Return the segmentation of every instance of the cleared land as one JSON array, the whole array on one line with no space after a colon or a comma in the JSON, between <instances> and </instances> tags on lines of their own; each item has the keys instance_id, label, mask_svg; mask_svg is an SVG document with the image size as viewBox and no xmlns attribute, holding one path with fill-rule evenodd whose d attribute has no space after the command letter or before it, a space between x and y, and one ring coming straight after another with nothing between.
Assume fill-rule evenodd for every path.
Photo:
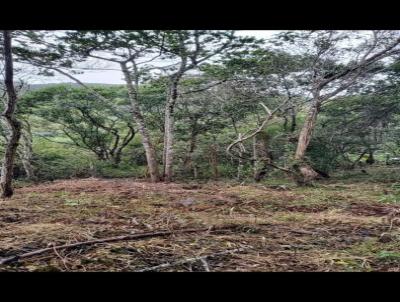
<instances>
[{"instance_id":1,"label":"cleared land","mask_svg":"<svg viewBox=\"0 0 400 302\"><path fill-rule=\"evenodd\" d=\"M137 271L165 264L154 271L400 271L400 240L399 225L400 207L397 203L397 188L389 183L342 183L330 181L311 188L297 188L293 186L280 186L215 182L200 184L153 184L130 179L107 180L91 179L58 181L21 187L12 199L0 202L0 258L9 257L48 247L96 239L158 231L173 231L189 228L206 229L214 225L215 230L202 231L86 245L68 249L58 249L0 266L0 271ZM218 230L222 225L230 228Z\"/></svg>"}]
</instances>

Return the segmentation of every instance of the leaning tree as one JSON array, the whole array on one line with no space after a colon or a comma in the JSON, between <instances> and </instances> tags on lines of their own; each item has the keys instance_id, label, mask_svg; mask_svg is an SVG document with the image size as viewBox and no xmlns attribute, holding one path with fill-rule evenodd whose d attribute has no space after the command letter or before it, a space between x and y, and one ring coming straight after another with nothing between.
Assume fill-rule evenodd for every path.
<instances>
[{"instance_id":1,"label":"leaning tree","mask_svg":"<svg viewBox=\"0 0 400 302\"><path fill-rule=\"evenodd\" d=\"M294 176L299 185L307 185L321 175L311 166L307 158L306 153L316 126L317 118L323 105L331 101L339 101L344 99L335 96L355 93L352 88L366 84L376 74L385 69L392 59L400 53L400 36L399 31L390 31L386 30L376 31L342 31L325 30L321 31L307 31L303 32L295 31L283 32L270 46L281 50L289 54L301 56L301 83L294 88L300 91L304 97L308 98L307 114L298 136L296 149L290 164L286 167L273 166ZM235 141L228 149L242 141L251 137L262 130L279 111L279 108L272 110L264 107L268 115L261 125L251 133Z\"/></svg>"},{"instance_id":2,"label":"leaning tree","mask_svg":"<svg viewBox=\"0 0 400 302\"><path fill-rule=\"evenodd\" d=\"M385 61L400 53L400 31L370 31L366 32L352 31L342 31L324 30L298 33L292 32L285 33L282 38L286 40L285 47L295 46L296 50L300 49L308 58L307 75L308 87L307 91L310 95L310 101L306 119L301 129L298 139L297 147L291 167L296 173L298 185L308 184L320 176L306 160L306 150L310 143L321 107L340 94L351 93L351 88L362 81L366 82L375 74L382 70L385 66Z\"/></svg>"}]
</instances>

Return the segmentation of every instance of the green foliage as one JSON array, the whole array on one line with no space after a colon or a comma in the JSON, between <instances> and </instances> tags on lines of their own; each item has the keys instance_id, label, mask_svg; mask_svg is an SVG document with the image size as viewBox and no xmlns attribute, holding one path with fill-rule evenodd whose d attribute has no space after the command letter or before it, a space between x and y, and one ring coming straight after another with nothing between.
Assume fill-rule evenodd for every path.
<instances>
[{"instance_id":1,"label":"green foliage","mask_svg":"<svg viewBox=\"0 0 400 302\"><path fill-rule=\"evenodd\" d=\"M21 100L21 106L22 110L29 111L37 116L54 124L58 125L59 131L77 146L91 151L101 160L111 160L118 165L122 151L130 142L135 134L128 110L129 106L123 104L121 100L124 96L124 92L118 87L100 87L92 88L94 93L85 88L77 88L65 85L58 85L39 90L33 91L25 95Z\"/></svg>"},{"instance_id":2,"label":"green foliage","mask_svg":"<svg viewBox=\"0 0 400 302\"><path fill-rule=\"evenodd\" d=\"M123 162L117 167L109 163L100 161L96 161L94 164L94 173L97 177L108 178L125 178L134 177L141 178L145 177L145 170L146 170L145 166L137 166L132 164L128 162Z\"/></svg>"},{"instance_id":3,"label":"green foliage","mask_svg":"<svg viewBox=\"0 0 400 302\"><path fill-rule=\"evenodd\" d=\"M51 76L62 70L71 74L79 73L75 67L92 56L107 62L111 59L127 68L126 78L132 77L133 94L137 93L140 110L160 164L162 163L164 120L166 100L175 93L172 87L177 87L177 97L173 108L168 108L174 117L174 149L176 178L184 179L194 177L205 179L219 175L224 178L237 178L239 161L242 165L243 178L252 178L254 158L252 138L243 142L242 160L227 154L226 147L240 136L250 134L262 124L269 111L263 104L275 114L259 135L264 135L268 154L277 166L292 167L300 130L312 103L307 97L315 85L328 80L321 88L321 96L340 85L341 80L350 79L358 69L352 69L365 51L368 43L352 47L344 46L349 40L360 41L367 38L354 31L285 31L268 42L236 35L234 31L223 30L69 30L56 34L50 31L16 31L15 57L19 61L32 64L39 68L39 73ZM33 163L41 179L96 176L103 177L142 177L146 175L146 158L140 135L136 135L130 97L125 86L94 86L55 85L27 92L20 98L18 110L19 117L28 117L32 123L35 159ZM324 100L304 159L319 171L334 172L342 168L351 169L365 164L365 156L373 155L378 163L400 155L399 61L389 61L370 64L358 84L350 87L339 97ZM388 173L369 174L352 171L341 174L346 178L358 175L359 179L394 181L398 178ZM376 37L381 42L394 39L389 32L380 32ZM347 76L329 83L330 77L343 73ZM379 71L384 77L373 79L368 76ZM396 202L387 195L385 202Z\"/></svg>"},{"instance_id":4,"label":"green foliage","mask_svg":"<svg viewBox=\"0 0 400 302\"><path fill-rule=\"evenodd\" d=\"M102 178L118 178L135 177L142 178L146 176L145 173L146 169L145 165L138 166L128 157L124 157L121 162L117 167L111 163L99 160L85 150L72 146L67 147L63 144L48 141L43 139L37 139L34 145L34 151L38 158L35 162L38 178L44 180L49 180L73 178L99 177Z\"/></svg>"},{"instance_id":5,"label":"green foliage","mask_svg":"<svg viewBox=\"0 0 400 302\"><path fill-rule=\"evenodd\" d=\"M307 150L307 157L313 167L317 169L325 172L329 172L335 169L338 165L338 158L339 154L333 149L329 145L324 139L321 138L317 139L312 140Z\"/></svg>"},{"instance_id":6,"label":"green foliage","mask_svg":"<svg viewBox=\"0 0 400 302\"><path fill-rule=\"evenodd\" d=\"M39 179L46 180L51 180L78 177L88 177L92 176L91 167L96 158L81 149L71 146L66 147L65 145L48 141L44 139L36 139L36 140L33 146L34 151L37 157L35 164L37 168L37 175Z\"/></svg>"},{"instance_id":7,"label":"green foliage","mask_svg":"<svg viewBox=\"0 0 400 302\"><path fill-rule=\"evenodd\" d=\"M339 179L345 182L354 183L362 182L369 183L388 183L388 184L400 182L400 168L389 168L385 165L386 166L380 166L376 165L367 168L363 171L359 169L349 170L339 170L335 171L332 175L335 179ZM386 195L381 195L380 198L382 198Z\"/></svg>"}]
</instances>

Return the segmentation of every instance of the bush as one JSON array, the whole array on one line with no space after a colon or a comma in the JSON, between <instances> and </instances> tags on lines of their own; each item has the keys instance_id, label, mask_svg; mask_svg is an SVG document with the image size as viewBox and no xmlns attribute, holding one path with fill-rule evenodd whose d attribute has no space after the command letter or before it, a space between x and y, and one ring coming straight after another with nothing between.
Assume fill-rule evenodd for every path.
<instances>
[{"instance_id":1,"label":"bush","mask_svg":"<svg viewBox=\"0 0 400 302\"><path fill-rule=\"evenodd\" d=\"M33 146L36 159L34 163L38 179L43 180L49 180L73 178L101 177L108 178L122 178L135 177L142 178L146 177L147 166L136 164L131 152L124 156L120 164L116 167L111 162L101 161L99 160L89 152L71 145L69 146L55 142L51 142L45 139L37 139Z\"/></svg>"},{"instance_id":2,"label":"bush","mask_svg":"<svg viewBox=\"0 0 400 302\"><path fill-rule=\"evenodd\" d=\"M339 154L328 144L330 143L323 141L325 140L320 138L317 140L312 140L307 150L307 157L311 164L314 168L325 172L329 172L335 170L338 165L338 158Z\"/></svg>"},{"instance_id":3,"label":"bush","mask_svg":"<svg viewBox=\"0 0 400 302\"><path fill-rule=\"evenodd\" d=\"M146 176L146 166L137 166L126 162L122 162L116 167L111 164L112 163L101 161L96 161L94 164L94 176L98 177L111 178L126 178L133 177L142 178Z\"/></svg>"},{"instance_id":4,"label":"bush","mask_svg":"<svg viewBox=\"0 0 400 302\"><path fill-rule=\"evenodd\" d=\"M51 180L78 177L90 177L92 174L92 168L94 159L92 155L85 151L76 147L48 141L44 139L37 139L33 145L33 150L36 156L35 162L33 163L36 169L37 177L42 180Z\"/></svg>"}]
</instances>

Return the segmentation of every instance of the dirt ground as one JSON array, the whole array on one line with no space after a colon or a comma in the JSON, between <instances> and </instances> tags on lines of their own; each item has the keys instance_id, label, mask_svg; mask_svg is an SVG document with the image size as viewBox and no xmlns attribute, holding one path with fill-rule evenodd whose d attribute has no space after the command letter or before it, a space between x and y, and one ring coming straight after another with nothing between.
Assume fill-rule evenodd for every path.
<instances>
[{"instance_id":1,"label":"dirt ground","mask_svg":"<svg viewBox=\"0 0 400 302\"><path fill-rule=\"evenodd\" d=\"M192 233L186 233L90 245L52 251L0 266L0 271L138 271L142 270L165 271L400 271L400 218L400 206L393 202L386 202L384 198L393 194L388 184L370 183L345 184L331 182L308 188L298 188L289 186L245 185L214 182L203 184L155 184L129 179L109 180L92 179L57 181L18 188L13 199L0 202L0 258L21 254L47 247L109 237L155 231L173 231L189 228L216 228ZM221 226L231 226L225 229L217 230Z\"/></svg>"}]
</instances>

